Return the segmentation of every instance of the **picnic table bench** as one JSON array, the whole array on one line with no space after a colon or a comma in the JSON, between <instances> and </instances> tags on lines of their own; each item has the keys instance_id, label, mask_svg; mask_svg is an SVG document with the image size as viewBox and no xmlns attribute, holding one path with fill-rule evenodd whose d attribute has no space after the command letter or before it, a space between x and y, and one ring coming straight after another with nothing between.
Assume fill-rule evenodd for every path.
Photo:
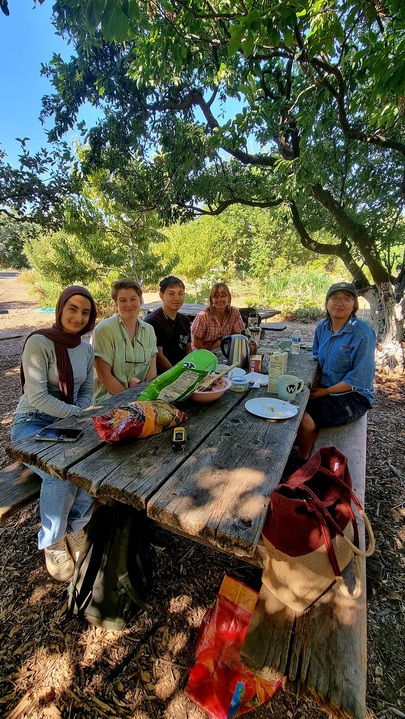
<instances>
[{"instance_id":1,"label":"picnic table bench","mask_svg":"<svg viewBox=\"0 0 405 719\"><path fill-rule=\"evenodd\" d=\"M40 477L33 472L20 462L16 462L0 471L0 523L11 517L18 510L36 500L39 496L41 481Z\"/></svg>"},{"instance_id":2,"label":"picnic table bench","mask_svg":"<svg viewBox=\"0 0 405 719\"><path fill-rule=\"evenodd\" d=\"M0 333L0 341L5 341L14 339L18 339L22 337L22 333L14 332L11 331L9 332Z\"/></svg>"},{"instance_id":3,"label":"picnic table bench","mask_svg":"<svg viewBox=\"0 0 405 719\"><path fill-rule=\"evenodd\" d=\"M336 583L304 613L298 614L284 605L263 585L241 652L242 661L260 676L267 679L284 678L284 687L298 696L303 695L311 697L326 711L337 717L353 719L364 719L366 715L367 636L366 623L366 559L361 557L362 583L362 592L360 597L354 600L343 596ZM366 459L366 437L367 421L365 416L355 422L348 425L323 429L319 434L313 451L326 446L335 446L348 457L354 491L364 507ZM352 589L355 581L354 561L342 572L347 584ZM360 538L360 546L364 549L364 523L358 518Z\"/></svg>"},{"instance_id":4,"label":"picnic table bench","mask_svg":"<svg viewBox=\"0 0 405 719\"><path fill-rule=\"evenodd\" d=\"M309 395L307 386L296 398L297 416L281 421L266 421L248 413L244 405L247 398L267 396L267 388L252 389L246 394L228 392L217 402L210 405L184 404L189 417L187 424L188 440L183 453L171 451L169 432L134 441L107 446L97 434L90 417L136 397L142 389L129 390L75 419L75 425L84 429L83 439L71 444L43 443L27 438L13 445L10 452L13 458L37 466L62 479L68 479L97 497L112 498L145 510L150 519L166 529L259 566L263 566L263 547L260 540L271 491L279 483ZM366 605L364 580L362 597L355 601L346 599L333 588L302 615L297 616L262 588L242 651L242 660L263 677L284 677L285 687L297 694L310 695L323 708L337 717L365 719L366 644ZM323 430L319 435L316 447L334 445L348 456L355 492L364 503L366 419L362 419L346 428ZM317 367L309 352L301 351L300 355L289 357L288 371L304 378L308 386L312 383ZM346 580L351 582L351 565L345 570ZM58 421L58 426L68 427L70 420Z\"/></svg>"}]
</instances>

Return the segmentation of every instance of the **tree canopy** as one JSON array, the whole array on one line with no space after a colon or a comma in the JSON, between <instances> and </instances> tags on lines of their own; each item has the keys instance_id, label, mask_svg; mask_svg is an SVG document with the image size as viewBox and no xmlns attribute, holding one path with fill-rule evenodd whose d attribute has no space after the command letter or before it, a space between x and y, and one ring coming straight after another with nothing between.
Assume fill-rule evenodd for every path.
<instances>
[{"instance_id":1,"label":"tree canopy","mask_svg":"<svg viewBox=\"0 0 405 719\"><path fill-rule=\"evenodd\" d=\"M253 0L164 0L157 2L130 0L57 0L53 6L56 29L68 37L76 51L68 63L56 55L44 69L54 84L55 94L44 99L43 113L55 121L49 137L57 141L76 120L79 109L86 100L105 109L105 118L88 132L88 169L103 168L113 173L135 158L150 172L151 193L159 182L159 212L167 221L206 213L219 214L233 204L267 207L287 206L302 244L309 251L340 256L358 286L369 293L373 308L378 310L380 336L395 335L395 300L402 299L405 274L403 222L405 187L403 122L404 116L405 7L402 0L270 0L260 4Z\"/></svg>"},{"instance_id":2,"label":"tree canopy","mask_svg":"<svg viewBox=\"0 0 405 719\"><path fill-rule=\"evenodd\" d=\"M80 193L70 193L65 199L62 227L56 232L48 232L25 242L25 252L41 280L53 278L61 287L72 284L79 278L81 282L91 286L95 297L102 302L106 287L119 276L130 276L140 283L155 283L167 269L151 251L151 244L162 239L157 218L152 205L142 198L140 191L134 192L134 182L139 190L142 168L135 162L127 163L125 178L118 170L113 174L104 169L87 172L80 185ZM86 164L86 148L77 147L77 168Z\"/></svg>"},{"instance_id":3,"label":"tree canopy","mask_svg":"<svg viewBox=\"0 0 405 719\"><path fill-rule=\"evenodd\" d=\"M31 239L39 234L39 227L28 222L23 224L8 217L0 217L0 267L22 269L28 267L27 258L24 253L25 244Z\"/></svg>"},{"instance_id":4,"label":"tree canopy","mask_svg":"<svg viewBox=\"0 0 405 719\"><path fill-rule=\"evenodd\" d=\"M59 143L57 149L50 151L43 149L31 155L28 149L27 142L29 138L19 138L22 149L19 168L15 168L8 162L6 153L0 149L0 218L9 218L15 221L27 221L50 227L59 225L63 217L63 207L66 195L74 191L76 180L67 166L72 154L64 142Z\"/></svg>"}]
</instances>

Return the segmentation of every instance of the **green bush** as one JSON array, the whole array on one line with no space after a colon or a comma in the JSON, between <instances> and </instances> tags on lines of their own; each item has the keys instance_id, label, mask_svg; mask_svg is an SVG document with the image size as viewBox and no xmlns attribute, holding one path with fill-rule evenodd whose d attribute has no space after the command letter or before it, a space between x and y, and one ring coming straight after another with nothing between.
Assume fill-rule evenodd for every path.
<instances>
[{"instance_id":1,"label":"green bush","mask_svg":"<svg viewBox=\"0 0 405 719\"><path fill-rule=\"evenodd\" d=\"M318 322L325 314L318 308L313 307L311 308L303 308L292 311L288 311L283 313L283 317L286 321L293 322L298 322L306 324L309 324L313 322Z\"/></svg>"}]
</instances>

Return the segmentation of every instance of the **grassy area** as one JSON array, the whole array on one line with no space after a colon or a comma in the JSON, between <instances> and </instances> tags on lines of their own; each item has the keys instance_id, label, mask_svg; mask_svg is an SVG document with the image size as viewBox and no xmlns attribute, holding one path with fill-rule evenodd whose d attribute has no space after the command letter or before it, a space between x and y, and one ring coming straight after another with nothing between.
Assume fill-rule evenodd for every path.
<instances>
[{"instance_id":1,"label":"grassy area","mask_svg":"<svg viewBox=\"0 0 405 719\"><path fill-rule=\"evenodd\" d=\"M268 308L280 310L280 318L290 321L309 322L318 320L323 314L326 291L331 284L343 279L350 281L350 277L329 273L308 266L296 268L280 275L273 274L264 282L260 282L257 278L237 277L228 282L232 296L232 302L235 306ZM33 287L39 304L43 306L54 306L61 289L49 281L37 282L33 271L22 271L21 276L22 280ZM200 282L190 283L183 277L186 287L186 301L206 304L212 284L219 279L213 277L210 285ZM110 286L99 284L94 287L90 286L98 305L100 314L110 313L112 306L110 299ZM158 287L144 287L144 302L151 302L159 299Z\"/></svg>"},{"instance_id":2,"label":"grassy area","mask_svg":"<svg viewBox=\"0 0 405 719\"><path fill-rule=\"evenodd\" d=\"M324 308L326 292L330 285L342 279L350 282L350 277L329 273L308 267L302 267L281 275L269 276L265 283L253 278L235 278L228 283L232 296L232 303L239 307L256 307L277 309L281 311L280 317L291 321L308 322L318 320L322 315ZM183 277L186 283L187 293L187 301L206 303L211 287L191 287Z\"/></svg>"}]
</instances>

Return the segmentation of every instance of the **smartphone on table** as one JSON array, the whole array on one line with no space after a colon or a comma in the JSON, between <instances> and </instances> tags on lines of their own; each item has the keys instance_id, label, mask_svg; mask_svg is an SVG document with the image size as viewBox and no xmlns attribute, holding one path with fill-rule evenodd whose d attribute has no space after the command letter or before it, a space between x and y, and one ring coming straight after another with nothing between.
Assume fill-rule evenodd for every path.
<instances>
[{"instance_id":1,"label":"smartphone on table","mask_svg":"<svg viewBox=\"0 0 405 719\"><path fill-rule=\"evenodd\" d=\"M42 429L34 436L36 440L50 441L54 441L73 442L79 439L83 432L79 429L69 428L59 428L50 426Z\"/></svg>"}]
</instances>

